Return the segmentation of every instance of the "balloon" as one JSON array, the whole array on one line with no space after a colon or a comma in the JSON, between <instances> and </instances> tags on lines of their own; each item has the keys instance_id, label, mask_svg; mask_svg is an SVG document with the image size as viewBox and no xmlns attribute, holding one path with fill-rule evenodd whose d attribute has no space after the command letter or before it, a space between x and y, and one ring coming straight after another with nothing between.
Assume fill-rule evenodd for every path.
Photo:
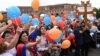
<instances>
[{"instance_id":1,"label":"balloon","mask_svg":"<svg viewBox=\"0 0 100 56\"><path fill-rule=\"evenodd\" d=\"M55 39L54 42L58 42L57 43L61 41L63 37L63 33L61 31L60 37L59 35L58 39Z\"/></svg>"},{"instance_id":2,"label":"balloon","mask_svg":"<svg viewBox=\"0 0 100 56\"><path fill-rule=\"evenodd\" d=\"M49 32L49 35L52 40L58 39L61 33L61 31L60 30L56 28L52 28Z\"/></svg>"},{"instance_id":3,"label":"balloon","mask_svg":"<svg viewBox=\"0 0 100 56\"><path fill-rule=\"evenodd\" d=\"M76 22L74 21L73 20L71 24L74 28L76 26Z\"/></svg>"},{"instance_id":4,"label":"balloon","mask_svg":"<svg viewBox=\"0 0 100 56\"><path fill-rule=\"evenodd\" d=\"M69 34L69 39L72 40L75 38L75 35L72 33Z\"/></svg>"},{"instance_id":5,"label":"balloon","mask_svg":"<svg viewBox=\"0 0 100 56\"><path fill-rule=\"evenodd\" d=\"M43 17L41 17L38 19L42 22L43 21Z\"/></svg>"},{"instance_id":6,"label":"balloon","mask_svg":"<svg viewBox=\"0 0 100 56\"><path fill-rule=\"evenodd\" d=\"M39 24L39 23L38 19L32 19L32 24L35 26Z\"/></svg>"},{"instance_id":7,"label":"balloon","mask_svg":"<svg viewBox=\"0 0 100 56\"><path fill-rule=\"evenodd\" d=\"M29 15L27 14L22 14L22 16L20 18L22 23L29 23L30 19L29 20Z\"/></svg>"},{"instance_id":8,"label":"balloon","mask_svg":"<svg viewBox=\"0 0 100 56\"><path fill-rule=\"evenodd\" d=\"M65 24L63 20L59 20L58 22L58 26L62 28L63 26L64 28Z\"/></svg>"},{"instance_id":9,"label":"balloon","mask_svg":"<svg viewBox=\"0 0 100 56\"><path fill-rule=\"evenodd\" d=\"M60 19L61 21L61 17L59 16L58 15L55 19L56 21L56 25Z\"/></svg>"},{"instance_id":10,"label":"balloon","mask_svg":"<svg viewBox=\"0 0 100 56\"><path fill-rule=\"evenodd\" d=\"M43 21L43 22L46 26L50 25L50 17L47 15L45 15Z\"/></svg>"},{"instance_id":11,"label":"balloon","mask_svg":"<svg viewBox=\"0 0 100 56\"><path fill-rule=\"evenodd\" d=\"M18 26L21 24L20 18L14 18L16 19L12 19L12 23Z\"/></svg>"},{"instance_id":12,"label":"balloon","mask_svg":"<svg viewBox=\"0 0 100 56\"><path fill-rule=\"evenodd\" d=\"M71 42L68 40L64 40L61 45L61 48L66 49L70 47L71 46Z\"/></svg>"},{"instance_id":13,"label":"balloon","mask_svg":"<svg viewBox=\"0 0 100 56\"><path fill-rule=\"evenodd\" d=\"M70 11L70 13L68 17L71 21L75 18L74 13L73 11Z\"/></svg>"},{"instance_id":14,"label":"balloon","mask_svg":"<svg viewBox=\"0 0 100 56\"><path fill-rule=\"evenodd\" d=\"M3 20L3 16L1 12L0 15L0 20Z\"/></svg>"},{"instance_id":15,"label":"balloon","mask_svg":"<svg viewBox=\"0 0 100 56\"><path fill-rule=\"evenodd\" d=\"M55 16L53 15L51 15L50 20L51 18L51 22L54 26L55 24Z\"/></svg>"},{"instance_id":16,"label":"balloon","mask_svg":"<svg viewBox=\"0 0 100 56\"><path fill-rule=\"evenodd\" d=\"M21 13L19 8L15 6L14 6L7 8L7 16L11 18L11 19L18 18L19 17Z\"/></svg>"},{"instance_id":17,"label":"balloon","mask_svg":"<svg viewBox=\"0 0 100 56\"><path fill-rule=\"evenodd\" d=\"M46 31L45 36L48 41L51 42L52 40L49 35L49 31L50 30Z\"/></svg>"},{"instance_id":18,"label":"balloon","mask_svg":"<svg viewBox=\"0 0 100 56\"><path fill-rule=\"evenodd\" d=\"M33 0L31 4L32 8L36 11L37 11L40 5L39 2L39 0Z\"/></svg>"}]
</instances>

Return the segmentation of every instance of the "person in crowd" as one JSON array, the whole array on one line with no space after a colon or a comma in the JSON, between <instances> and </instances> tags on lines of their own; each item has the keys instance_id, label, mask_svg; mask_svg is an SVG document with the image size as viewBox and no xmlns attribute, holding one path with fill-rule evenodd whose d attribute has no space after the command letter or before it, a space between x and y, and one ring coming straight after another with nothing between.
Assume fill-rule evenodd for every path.
<instances>
[{"instance_id":1,"label":"person in crowd","mask_svg":"<svg viewBox=\"0 0 100 56\"><path fill-rule=\"evenodd\" d=\"M19 38L20 33L22 30L19 26L16 31L15 37L14 35L13 38L10 42L9 44L7 41L4 41L6 40L1 37L0 38L0 56L13 56L13 55L7 52L9 50L15 47ZM1 33L5 30L12 25L12 23L7 25L6 25L2 27L0 27L0 33Z\"/></svg>"},{"instance_id":2,"label":"person in crowd","mask_svg":"<svg viewBox=\"0 0 100 56\"><path fill-rule=\"evenodd\" d=\"M14 37L12 36L14 36L12 32L6 30L6 32L5 30L2 36L2 37L5 41L6 43L10 43L11 41ZM14 56L16 56L16 48L14 47L11 49L10 49L6 51Z\"/></svg>"},{"instance_id":3,"label":"person in crowd","mask_svg":"<svg viewBox=\"0 0 100 56\"><path fill-rule=\"evenodd\" d=\"M33 52L33 47L37 44L39 43L40 39L37 39L36 42L29 42L29 37L28 39L29 33L26 31L22 31L19 37L19 39L17 45L17 56L36 56L36 53Z\"/></svg>"},{"instance_id":4,"label":"person in crowd","mask_svg":"<svg viewBox=\"0 0 100 56\"><path fill-rule=\"evenodd\" d=\"M39 56L49 56L50 55L48 51L49 47L48 46L48 41L46 39L45 34L46 30L45 26L41 26L39 29L38 35L36 39L40 39L40 41L37 45L37 49L38 53Z\"/></svg>"},{"instance_id":5,"label":"person in crowd","mask_svg":"<svg viewBox=\"0 0 100 56\"><path fill-rule=\"evenodd\" d=\"M75 49L76 49L75 56L81 56L81 52L82 48L81 50L83 42L82 35L82 25L81 27L79 22L78 21L76 27L74 27L73 32L74 30L75 40L75 44L76 42Z\"/></svg>"},{"instance_id":6,"label":"person in crowd","mask_svg":"<svg viewBox=\"0 0 100 56\"><path fill-rule=\"evenodd\" d=\"M90 50L90 45L92 38L90 35L90 33L88 25L85 25L82 30L83 41L82 50L82 56L88 56L89 48Z\"/></svg>"}]
</instances>

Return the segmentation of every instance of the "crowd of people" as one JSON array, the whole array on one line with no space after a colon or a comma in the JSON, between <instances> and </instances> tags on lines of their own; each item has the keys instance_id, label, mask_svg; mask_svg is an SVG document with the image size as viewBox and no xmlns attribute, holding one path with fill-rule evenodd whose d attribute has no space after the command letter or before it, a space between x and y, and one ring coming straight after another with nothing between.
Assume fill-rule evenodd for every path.
<instances>
[{"instance_id":1,"label":"crowd of people","mask_svg":"<svg viewBox=\"0 0 100 56\"><path fill-rule=\"evenodd\" d=\"M4 22L0 23L0 56L66 56L73 53L75 54L72 56L88 56L89 49L92 47L92 48L96 47L95 42L96 42L95 35L95 34L97 31L100 32L100 22L99 18L98 20L96 19L91 21L87 21L87 25L85 25L84 20L79 20L78 18L76 19L71 20L66 17L65 19L60 19L64 22L64 26L54 25L51 21L51 24L47 26L48 25L43 24L43 22L39 22L39 25L35 26L32 26L31 21L29 22L31 23L24 24L20 24L22 25L18 26L12 23ZM63 31L63 36L64 36L60 42L58 43L57 43L52 40L53 41L48 41L45 35L47 33L46 31L53 29L51 28L56 28L60 30L62 33ZM66 39L69 40L71 42L71 46L70 47L65 49L61 48L61 46L62 42ZM69 37L68 37L70 33L73 33L75 37L75 38L70 39ZM57 14L50 13L52 14L50 15L59 16L62 18L61 15Z\"/></svg>"}]
</instances>

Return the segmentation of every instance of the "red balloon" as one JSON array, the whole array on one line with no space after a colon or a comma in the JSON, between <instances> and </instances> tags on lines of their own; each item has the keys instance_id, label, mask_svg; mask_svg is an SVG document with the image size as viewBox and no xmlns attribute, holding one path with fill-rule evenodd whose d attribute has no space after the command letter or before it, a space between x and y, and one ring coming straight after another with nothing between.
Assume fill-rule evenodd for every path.
<instances>
[{"instance_id":1,"label":"red balloon","mask_svg":"<svg viewBox=\"0 0 100 56\"><path fill-rule=\"evenodd\" d=\"M43 21L43 17L40 17L39 21L40 19L41 23Z\"/></svg>"},{"instance_id":2,"label":"red balloon","mask_svg":"<svg viewBox=\"0 0 100 56\"><path fill-rule=\"evenodd\" d=\"M70 35L69 33L69 39L72 40L76 37L75 36L72 32Z\"/></svg>"},{"instance_id":3,"label":"red balloon","mask_svg":"<svg viewBox=\"0 0 100 56\"><path fill-rule=\"evenodd\" d=\"M46 31L45 36L48 41L51 42L52 40L49 35L49 31L50 30Z\"/></svg>"},{"instance_id":4,"label":"red balloon","mask_svg":"<svg viewBox=\"0 0 100 56\"><path fill-rule=\"evenodd\" d=\"M76 22L74 21L70 24L74 27L76 26Z\"/></svg>"},{"instance_id":5,"label":"red balloon","mask_svg":"<svg viewBox=\"0 0 100 56\"><path fill-rule=\"evenodd\" d=\"M64 28L65 24L63 20L59 20L58 22L58 26L62 28L63 26Z\"/></svg>"},{"instance_id":6,"label":"red balloon","mask_svg":"<svg viewBox=\"0 0 100 56\"><path fill-rule=\"evenodd\" d=\"M12 19L12 23L18 26L21 24L20 18L14 18L16 19Z\"/></svg>"}]
</instances>

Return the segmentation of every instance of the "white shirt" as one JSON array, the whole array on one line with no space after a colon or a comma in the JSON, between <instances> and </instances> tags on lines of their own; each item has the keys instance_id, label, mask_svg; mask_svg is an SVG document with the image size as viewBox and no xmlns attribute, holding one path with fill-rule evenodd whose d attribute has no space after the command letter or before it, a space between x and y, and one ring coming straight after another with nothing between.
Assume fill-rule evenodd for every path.
<instances>
[{"instance_id":1,"label":"white shirt","mask_svg":"<svg viewBox=\"0 0 100 56\"><path fill-rule=\"evenodd\" d=\"M31 56L31 55L30 51L26 49L26 56Z\"/></svg>"},{"instance_id":2,"label":"white shirt","mask_svg":"<svg viewBox=\"0 0 100 56\"><path fill-rule=\"evenodd\" d=\"M14 48L7 50L7 52L14 56L16 56L16 52L17 54L16 49L14 46Z\"/></svg>"},{"instance_id":3,"label":"white shirt","mask_svg":"<svg viewBox=\"0 0 100 56\"><path fill-rule=\"evenodd\" d=\"M41 39L41 40L39 44L37 44L38 51L44 51L49 49L46 47L47 43L46 38L42 36L41 36L36 37Z\"/></svg>"},{"instance_id":4,"label":"white shirt","mask_svg":"<svg viewBox=\"0 0 100 56\"><path fill-rule=\"evenodd\" d=\"M7 52L6 52L2 54L0 54L0 56L13 56L13 55Z\"/></svg>"}]
</instances>

